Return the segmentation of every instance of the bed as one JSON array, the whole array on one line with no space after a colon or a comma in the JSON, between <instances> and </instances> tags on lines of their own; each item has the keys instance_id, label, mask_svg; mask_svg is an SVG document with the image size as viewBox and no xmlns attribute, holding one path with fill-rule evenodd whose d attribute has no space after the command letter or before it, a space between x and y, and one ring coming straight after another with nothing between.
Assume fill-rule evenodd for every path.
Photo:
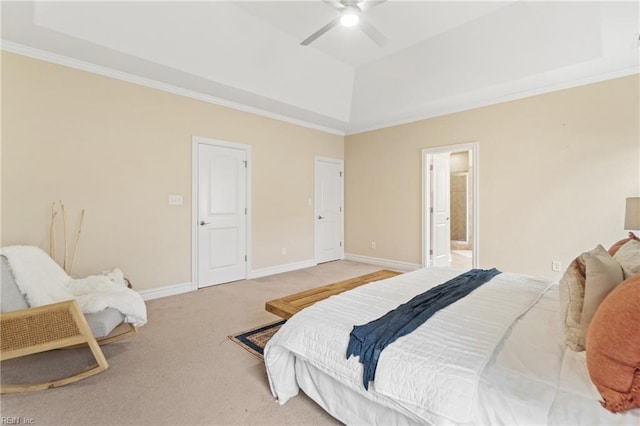
<instances>
[{"instance_id":1,"label":"bed","mask_svg":"<svg viewBox=\"0 0 640 426\"><path fill-rule=\"evenodd\" d=\"M447 268L426 268L362 286L319 302L294 315L269 342L265 349L265 364L272 393L282 405L295 396L301 389L334 417L346 424L584 424L640 425L640 409L614 414L604 409L599 402L602 398L590 379L585 362L585 352L575 352L566 346L559 305L559 286L555 283L520 274L502 273L464 298L437 313L417 329L388 346L380 356L375 378L366 391L362 383L362 367L357 358L345 356L351 330L354 325L367 323L421 293L464 272Z\"/></svg>"}]
</instances>

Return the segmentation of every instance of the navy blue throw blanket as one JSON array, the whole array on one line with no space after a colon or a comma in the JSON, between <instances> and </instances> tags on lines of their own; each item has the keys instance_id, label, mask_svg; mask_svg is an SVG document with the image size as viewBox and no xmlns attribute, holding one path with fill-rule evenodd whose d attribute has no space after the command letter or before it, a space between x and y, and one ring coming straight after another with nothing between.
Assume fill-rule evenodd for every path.
<instances>
[{"instance_id":1,"label":"navy blue throw blanket","mask_svg":"<svg viewBox=\"0 0 640 426\"><path fill-rule=\"evenodd\" d=\"M488 270L474 269L464 273L417 296L381 317L366 324L353 327L350 337L346 355L347 359L352 355L359 356L359 361L364 365L363 378L364 387L368 390L369 382L374 380L378 361L382 350L397 339L412 332L438 311L464 297L483 284L502 272L494 268Z\"/></svg>"}]
</instances>

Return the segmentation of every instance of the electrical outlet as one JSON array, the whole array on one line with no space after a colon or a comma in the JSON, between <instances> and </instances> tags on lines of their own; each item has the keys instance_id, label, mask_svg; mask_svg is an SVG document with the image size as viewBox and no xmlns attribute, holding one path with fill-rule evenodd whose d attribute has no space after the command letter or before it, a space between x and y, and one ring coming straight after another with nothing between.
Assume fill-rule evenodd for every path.
<instances>
[{"instance_id":1,"label":"electrical outlet","mask_svg":"<svg viewBox=\"0 0 640 426\"><path fill-rule=\"evenodd\" d=\"M372 249L376 249L376 242L374 241L371 242L371 247Z\"/></svg>"},{"instance_id":2,"label":"electrical outlet","mask_svg":"<svg viewBox=\"0 0 640 426\"><path fill-rule=\"evenodd\" d=\"M553 262L552 260L552 268L551 266L552 271L559 272L561 271L561 262L559 261L554 260Z\"/></svg>"}]
</instances>

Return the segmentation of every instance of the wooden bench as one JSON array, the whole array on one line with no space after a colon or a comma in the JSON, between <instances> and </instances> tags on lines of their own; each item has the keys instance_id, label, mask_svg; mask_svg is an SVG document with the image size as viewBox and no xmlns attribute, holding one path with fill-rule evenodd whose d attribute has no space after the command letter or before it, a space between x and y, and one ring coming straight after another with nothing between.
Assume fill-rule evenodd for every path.
<instances>
[{"instance_id":1,"label":"wooden bench","mask_svg":"<svg viewBox=\"0 0 640 426\"><path fill-rule=\"evenodd\" d=\"M319 301L329 297L371 282L386 279L402 273L389 270L381 270L376 272L328 285L297 293L269 301L265 306L266 310L282 318L287 319L303 309Z\"/></svg>"}]
</instances>

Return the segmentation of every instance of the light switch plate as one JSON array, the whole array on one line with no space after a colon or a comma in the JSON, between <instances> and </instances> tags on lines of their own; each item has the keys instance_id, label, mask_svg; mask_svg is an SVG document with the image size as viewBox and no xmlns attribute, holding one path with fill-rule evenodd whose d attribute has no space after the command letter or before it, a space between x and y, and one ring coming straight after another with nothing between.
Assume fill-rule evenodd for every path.
<instances>
[{"instance_id":1,"label":"light switch plate","mask_svg":"<svg viewBox=\"0 0 640 426\"><path fill-rule=\"evenodd\" d=\"M182 195L169 195L168 198L168 204L171 205L183 205L183 199Z\"/></svg>"}]
</instances>

